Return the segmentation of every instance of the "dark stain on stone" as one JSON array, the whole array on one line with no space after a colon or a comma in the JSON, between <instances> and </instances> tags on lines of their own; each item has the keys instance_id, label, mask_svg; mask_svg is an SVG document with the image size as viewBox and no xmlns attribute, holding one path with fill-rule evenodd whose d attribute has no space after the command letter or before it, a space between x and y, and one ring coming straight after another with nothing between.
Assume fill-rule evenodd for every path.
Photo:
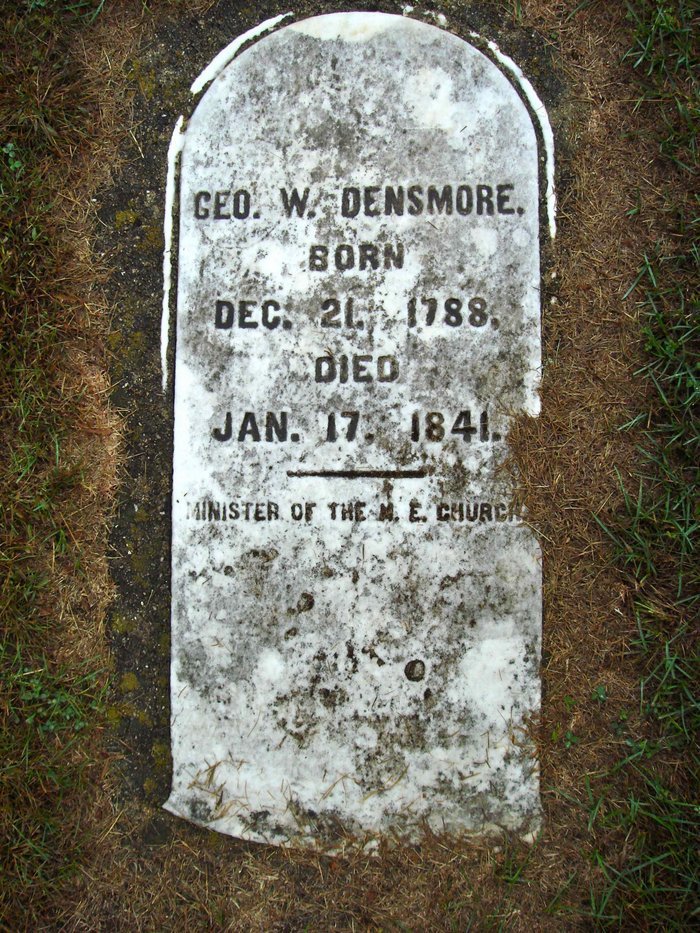
<instances>
[{"instance_id":1,"label":"dark stain on stone","mask_svg":"<svg viewBox=\"0 0 700 933\"><path fill-rule=\"evenodd\" d=\"M456 574L452 576L446 574L441 581L440 586L441 590L454 585L465 575L461 571Z\"/></svg>"},{"instance_id":2,"label":"dark stain on stone","mask_svg":"<svg viewBox=\"0 0 700 933\"><path fill-rule=\"evenodd\" d=\"M373 661L374 659L379 667L384 666L386 662L377 654L375 649L371 646L361 648L363 654L368 655Z\"/></svg>"},{"instance_id":3,"label":"dark stain on stone","mask_svg":"<svg viewBox=\"0 0 700 933\"><path fill-rule=\"evenodd\" d=\"M356 657L354 648L351 642L346 643L347 656L350 660L352 665L352 672L355 673L358 669L358 661Z\"/></svg>"},{"instance_id":4,"label":"dark stain on stone","mask_svg":"<svg viewBox=\"0 0 700 933\"><path fill-rule=\"evenodd\" d=\"M210 818L210 809L204 801L194 799L189 803L190 815L192 819L198 822L208 822Z\"/></svg>"},{"instance_id":5,"label":"dark stain on stone","mask_svg":"<svg viewBox=\"0 0 700 933\"><path fill-rule=\"evenodd\" d=\"M301 594L301 595L297 603L296 610L298 614L308 611L314 606L315 601L312 594L305 592Z\"/></svg>"},{"instance_id":6,"label":"dark stain on stone","mask_svg":"<svg viewBox=\"0 0 700 933\"><path fill-rule=\"evenodd\" d=\"M408 680L417 682L423 680L425 673L425 664L422 660L414 659L407 663L404 669L404 673Z\"/></svg>"},{"instance_id":7,"label":"dark stain on stone","mask_svg":"<svg viewBox=\"0 0 700 933\"><path fill-rule=\"evenodd\" d=\"M334 710L347 702L348 697L346 691L339 687L329 688L323 687L318 692L319 698L322 704L328 709Z\"/></svg>"}]
</instances>

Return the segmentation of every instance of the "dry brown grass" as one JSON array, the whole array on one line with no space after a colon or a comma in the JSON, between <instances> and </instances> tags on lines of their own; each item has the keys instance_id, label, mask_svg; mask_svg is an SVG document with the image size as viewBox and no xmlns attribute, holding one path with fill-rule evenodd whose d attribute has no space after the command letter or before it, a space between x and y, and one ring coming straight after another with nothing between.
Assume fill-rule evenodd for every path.
<instances>
[{"instance_id":1,"label":"dry brown grass","mask_svg":"<svg viewBox=\"0 0 700 933\"><path fill-rule=\"evenodd\" d=\"M92 249L94 221L90 207L90 196L118 164L116 145L126 103L116 30L108 43L103 29L102 47L114 60L111 68L88 67L86 49L71 30L55 33L39 22L29 34L20 9L5 9L2 26L4 79L0 89L0 139L15 144L22 165L14 187L4 174L2 194L20 195L16 208L2 210L0 261L2 272L2 390L19 389L17 397L3 397L0 428L4 456L0 468L3 502L1 600L4 668L0 712L3 758L0 785L0 834L4 861L0 889L0 916L11 930L32 926L34 917L52 915L57 882L92 826L92 796L106 765L97 741L74 741L62 718L76 714L69 698L70 685L89 673L104 681L109 662L104 639L104 613L113 593L107 566L107 531L117 485L121 421L108 402L110 389L104 345L108 311L100 289L107 273ZM35 685L36 736L23 721L22 686ZM26 470L18 471L13 458L24 443L29 459ZM61 806L60 833L53 833L55 811ZM13 594L24 585L25 597L17 600Z\"/></svg>"},{"instance_id":2,"label":"dry brown grass","mask_svg":"<svg viewBox=\"0 0 700 933\"><path fill-rule=\"evenodd\" d=\"M632 438L617 429L640 409L640 382L632 377L641 353L634 303L623 298L645 249L668 234L659 206L662 183L653 145L644 138L645 113L634 113L635 92L621 57L630 42L621 4L598 3L570 17L575 0L523 0L522 25L548 37L569 83L566 103L553 119L569 136L559 164L569 183L561 190L559 234L549 256L544 293L545 364L541 418L520 421L511 437L523 498L543 544L545 591L543 697L540 743L545 829L532 851L512 843L498 849L432 836L420 848L384 848L377 857L326 858L237 842L180 823L137 801L121 810L103 751L94 745L89 754L98 762L89 799L76 800L75 835L87 834L89 859L50 911L52 928L75 930L461 930L470 929L554 930L587 928L587 922L552 912L557 904L584 910L590 886L600 879L590 856L596 848L621 865L626 841L611 831L588 831L585 783L618 759L623 741L613 729L620 716L635 716L639 676L628 650L634 630L629 597L594 515L609 516L621 503L616 469L630 477L637 461ZM123 65L144 27L136 3L108 8L73 53L95 107L93 138L64 158L70 177L61 185L55 217L57 242L68 242L63 287L81 325L65 351L62 377L65 395L82 397L69 457L91 464L89 480L66 506L67 523L87 571L79 576L57 559L49 603L61 633L55 650L62 659L101 658L107 666L102 624L110 592L104 536L119 463L119 420L110 409L103 338L106 311L99 294L100 261L91 251L93 217L86 206L97 187L108 184L128 103ZM592 699L592 691L604 683L610 700L603 706ZM637 219L626 216L639 197L643 208ZM577 740L568 748L563 738L568 730Z\"/></svg>"}]
</instances>

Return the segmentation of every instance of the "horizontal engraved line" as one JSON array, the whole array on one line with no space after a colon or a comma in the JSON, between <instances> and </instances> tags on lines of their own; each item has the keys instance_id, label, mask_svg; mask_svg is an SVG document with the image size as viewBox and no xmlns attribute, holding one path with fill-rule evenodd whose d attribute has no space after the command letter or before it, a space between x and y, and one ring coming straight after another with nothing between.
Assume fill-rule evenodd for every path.
<instances>
[{"instance_id":1,"label":"horizontal engraved line","mask_svg":"<svg viewBox=\"0 0 700 933\"><path fill-rule=\"evenodd\" d=\"M287 470L287 476L294 477L347 478L345 479L368 478L395 479L406 479L423 478L431 474L433 470L429 468L417 468L419 469L393 470L370 469L348 470Z\"/></svg>"}]
</instances>

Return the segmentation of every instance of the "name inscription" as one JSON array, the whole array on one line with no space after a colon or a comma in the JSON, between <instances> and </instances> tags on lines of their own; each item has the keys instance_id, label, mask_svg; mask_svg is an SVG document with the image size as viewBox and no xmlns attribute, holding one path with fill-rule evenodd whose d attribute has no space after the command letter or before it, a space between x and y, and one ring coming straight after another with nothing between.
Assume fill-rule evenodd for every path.
<instances>
[{"instance_id":1,"label":"name inscription","mask_svg":"<svg viewBox=\"0 0 700 933\"><path fill-rule=\"evenodd\" d=\"M335 200L338 213L344 218L392 216L448 215L465 216L523 215L524 206L514 206L515 186L512 182L494 184L426 184L344 187ZM217 190L198 190L193 197L193 216L198 220L233 220L260 219L262 213L254 208L253 197L249 188L221 188ZM303 188L279 188L281 210L287 217L314 218L317 212L317 195L310 187Z\"/></svg>"}]
</instances>

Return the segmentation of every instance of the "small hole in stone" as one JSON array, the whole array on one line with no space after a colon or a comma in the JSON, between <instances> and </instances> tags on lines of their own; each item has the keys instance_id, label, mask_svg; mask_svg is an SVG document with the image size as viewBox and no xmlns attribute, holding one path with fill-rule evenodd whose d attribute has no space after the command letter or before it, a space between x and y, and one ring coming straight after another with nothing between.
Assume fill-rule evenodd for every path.
<instances>
[{"instance_id":1,"label":"small hole in stone","mask_svg":"<svg viewBox=\"0 0 700 933\"><path fill-rule=\"evenodd\" d=\"M426 688L424 692L424 699L427 703L432 697L432 691L430 688Z\"/></svg>"},{"instance_id":2,"label":"small hole in stone","mask_svg":"<svg viewBox=\"0 0 700 933\"><path fill-rule=\"evenodd\" d=\"M423 661L416 659L407 662L404 670L406 678L413 682L420 681L425 677L425 665Z\"/></svg>"},{"instance_id":3,"label":"small hole in stone","mask_svg":"<svg viewBox=\"0 0 700 933\"><path fill-rule=\"evenodd\" d=\"M472 629L473 628L476 626L476 620L474 619L470 619L469 621L469 625Z\"/></svg>"}]
</instances>

